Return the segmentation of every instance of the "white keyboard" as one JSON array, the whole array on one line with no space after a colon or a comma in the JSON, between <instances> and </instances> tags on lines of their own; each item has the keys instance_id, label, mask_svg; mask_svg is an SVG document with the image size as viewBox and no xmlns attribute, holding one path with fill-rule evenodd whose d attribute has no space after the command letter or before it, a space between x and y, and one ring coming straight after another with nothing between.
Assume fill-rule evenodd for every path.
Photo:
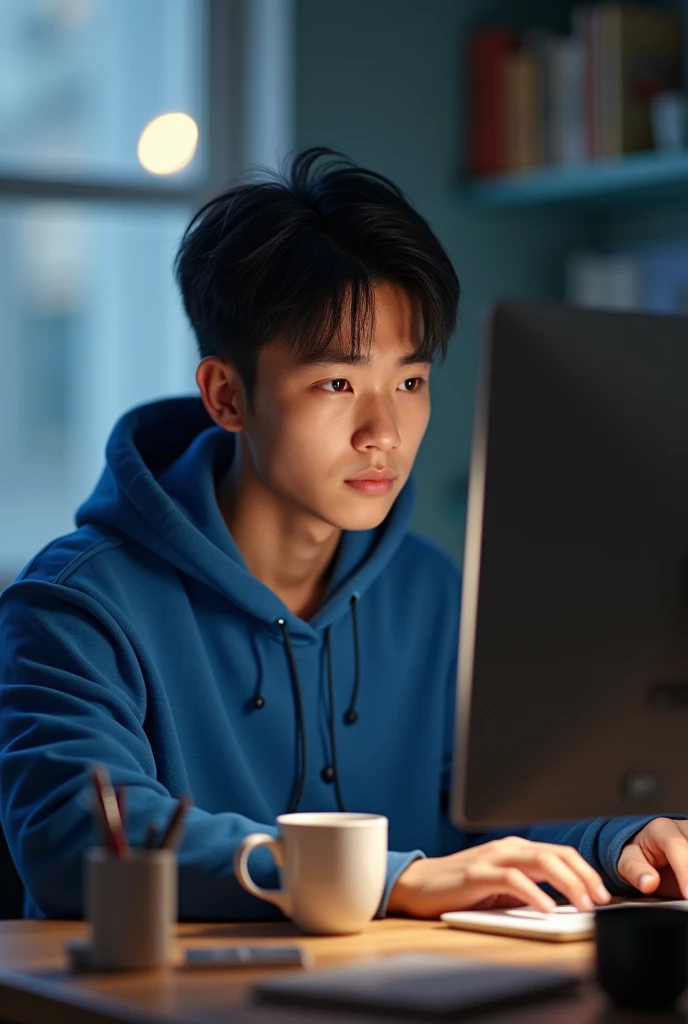
<instances>
[{"instance_id":1,"label":"white keyboard","mask_svg":"<svg viewBox=\"0 0 688 1024\"><path fill-rule=\"evenodd\" d=\"M571 905L557 906L551 913L544 913L528 906L498 910L448 912L441 915L441 919L451 927L459 929L484 932L540 940L560 942L590 939L594 933L594 913L579 911ZM670 901L657 901L653 905L669 906L688 911L688 901ZM628 901L625 905L647 905L647 901Z\"/></svg>"}]
</instances>

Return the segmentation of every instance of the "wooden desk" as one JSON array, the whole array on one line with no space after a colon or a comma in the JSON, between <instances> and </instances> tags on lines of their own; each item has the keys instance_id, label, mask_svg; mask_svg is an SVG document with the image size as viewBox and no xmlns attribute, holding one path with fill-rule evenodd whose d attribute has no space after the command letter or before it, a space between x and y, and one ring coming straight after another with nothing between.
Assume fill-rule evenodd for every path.
<instances>
[{"instance_id":1,"label":"wooden desk","mask_svg":"<svg viewBox=\"0 0 688 1024\"><path fill-rule=\"evenodd\" d=\"M327 1019L326 1014L251 1005L250 985L267 972L256 969L182 968L120 974L72 974L63 948L65 940L86 935L86 926L80 922L38 921L0 922L0 1020L29 1024L99 1024L124 1021L128 1024L264 1024L268 1021L290 1022ZM511 964L552 965L586 976L591 972L593 948L590 942L553 944L455 931L438 922L390 919L374 922L359 936L312 938L302 936L291 924L179 925L175 955L180 956L184 944L229 944L233 942L264 944L301 944L311 950L318 967L403 951L422 950ZM604 998L592 984L584 984L579 994L480 1016L481 1024L599 1024L603 1022L648 1021L649 1017L609 1013ZM348 1024L355 1018L339 1011L329 1018ZM357 1024L378 1018L355 1016ZM652 1021L663 1019L653 1014Z\"/></svg>"}]
</instances>

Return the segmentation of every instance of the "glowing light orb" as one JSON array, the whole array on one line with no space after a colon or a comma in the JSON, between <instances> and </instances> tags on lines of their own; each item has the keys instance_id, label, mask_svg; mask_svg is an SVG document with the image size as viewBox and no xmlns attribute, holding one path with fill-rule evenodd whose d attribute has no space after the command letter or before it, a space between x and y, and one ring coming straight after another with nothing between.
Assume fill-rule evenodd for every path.
<instances>
[{"instance_id":1,"label":"glowing light orb","mask_svg":"<svg viewBox=\"0 0 688 1024\"><path fill-rule=\"evenodd\" d=\"M185 113L172 112L157 117L148 123L141 134L137 148L137 155L140 163L149 173L161 175L177 172L189 164L195 154L198 140L198 127L193 118Z\"/></svg>"}]
</instances>

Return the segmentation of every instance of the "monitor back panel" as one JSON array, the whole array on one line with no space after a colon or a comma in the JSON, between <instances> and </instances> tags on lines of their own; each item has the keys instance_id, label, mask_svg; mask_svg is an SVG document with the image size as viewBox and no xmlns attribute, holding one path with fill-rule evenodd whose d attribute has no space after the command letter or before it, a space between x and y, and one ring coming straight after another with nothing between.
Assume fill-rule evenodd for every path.
<instances>
[{"instance_id":1,"label":"monitor back panel","mask_svg":"<svg viewBox=\"0 0 688 1024\"><path fill-rule=\"evenodd\" d=\"M484 355L473 442L464 572L452 817L456 823L482 826L583 817L688 811L688 318L592 311L557 305L505 302L495 309Z\"/></svg>"}]
</instances>

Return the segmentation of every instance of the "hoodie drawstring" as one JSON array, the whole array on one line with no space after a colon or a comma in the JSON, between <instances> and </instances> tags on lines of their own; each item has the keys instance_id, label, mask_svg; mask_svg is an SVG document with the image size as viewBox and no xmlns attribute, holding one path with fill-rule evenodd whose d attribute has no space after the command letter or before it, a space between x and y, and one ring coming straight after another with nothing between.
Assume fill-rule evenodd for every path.
<instances>
[{"instance_id":1,"label":"hoodie drawstring","mask_svg":"<svg viewBox=\"0 0 688 1024\"><path fill-rule=\"evenodd\" d=\"M346 724L350 725L355 723L358 718L358 713L356 709L356 705L358 697L360 677L359 636L358 631L357 608L357 604L360 599L359 593L354 593L351 598L350 603L352 618L354 645L355 673L354 689L349 706L344 715L344 720Z\"/></svg>"},{"instance_id":2,"label":"hoodie drawstring","mask_svg":"<svg viewBox=\"0 0 688 1024\"><path fill-rule=\"evenodd\" d=\"M289 808L289 813L296 811L302 798L306 775L306 738L302 696L298 670L287 625L285 619L278 619L277 623L283 632L291 673L300 737L301 759L301 767L298 788L294 798Z\"/></svg>"},{"instance_id":3,"label":"hoodie drawstring","mask_svg":"<svg viewBox=\"0 0 688 1024\"><path fill-rule=\"evenodd\" d=\"M289 813L295 812L298 808L303 795L306 777L306 736L302 694L298 669L287 624L284 619L278 619L277 624L283 632L290 669L297 715L297 721L300 737L300 774L296 793L289 807ZM330 627L325 630L329 716L329 732L335 793L338 809L345 810L340 787L336 748L335 714ZM358 719L357 703L360 681L360 664L357 604L360 598L359 593L353 593L350 602L353 629L355 673L354 678L354 687L350 704L343 717L346 724L352 726ZM260 696L260 706L254 698L255 707L263 707L265 702Z\"/></svg>"},{"instance_id":4,"label":"hoodie drawstring","mask_svg":"<svg viewBox=\"0 0 688 1024\"><path fill-rule=\"evenodd\" d=\"M333 777L336 798L339 811L345 810L340 788L336 748L333 683L331 642L330 635L330 630L328 626L325 631L327 663L328 699L329 709L329 727Z\"/></svg>"}]
</instances>

